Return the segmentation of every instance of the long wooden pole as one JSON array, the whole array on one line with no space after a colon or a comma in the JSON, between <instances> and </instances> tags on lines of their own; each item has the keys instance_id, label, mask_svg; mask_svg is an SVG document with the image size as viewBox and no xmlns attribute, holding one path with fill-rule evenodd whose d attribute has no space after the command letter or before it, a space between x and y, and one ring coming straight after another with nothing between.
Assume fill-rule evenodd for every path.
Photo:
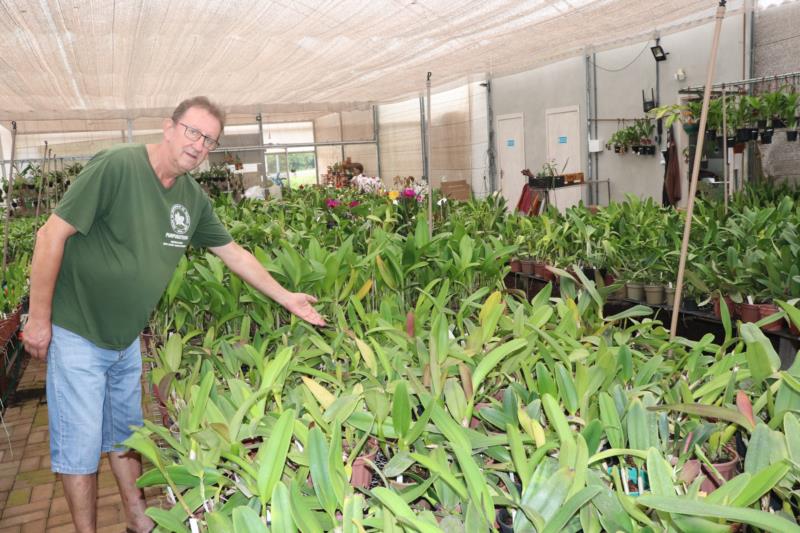
<instances>
[{"instance_id":1,"label":"long wooden pole","mask_svg":"<svg viewBox=\"0 0 800 533\"><path fill-rule=\"evenodd\" d=\"M11 204L13 195L14 169L14 164L16 144L17 125L15 121L12 121L12 142L11 149L7 191L5 199L6 207L4 230L3 250L2 259L2 269L3 277L5 277L8 255L8 242L10 227Z\"/></svg>"},{"instance_id":2,"label":"long wooden pole","mask_svg":"<svg viewBox=\"0 0 800 533\"><path fill-rule=\"evenodd\" d=\"M688 200L677 280L671 320L670 339L676 337L679 313L681 304L686 261L688 253L688 245L691 232L694 204L703 149L710 96L712 87L722 22L725 14L726 0L720 0L716 15L716 21L704 93L699 127Z\"/></svg>"},{"instance_id":3,"label":"long wooden pole","mask_svg":"<svg viewBox=\"0 0 800 533\"><path fill-rule=\"evenodd\" d=\"M722 128L723 150L723 163L724 195L724 209L727 214L730 191L731 179L728 165L727 124L726 115L727 117L726 106L727 106L725 85L723 83L722 90Z\"/></svg>"},{"instance_id":4,"label":"long wooden pole","mask_svg":"<svg viewBox=\"0 0 800 533\"><path fill-rule=\"evenodd\" d=\"M427 101L426 111L427 115L426 126L425 130L426 134L427 167L426 172L428 191L428 220L429 238L432 238L434 221L433 218L432 200L433 192L433 182L431 174L431 128L432 122L431 103L431 72L428 72L426 81Z\"/></svg>"}]
</instances>

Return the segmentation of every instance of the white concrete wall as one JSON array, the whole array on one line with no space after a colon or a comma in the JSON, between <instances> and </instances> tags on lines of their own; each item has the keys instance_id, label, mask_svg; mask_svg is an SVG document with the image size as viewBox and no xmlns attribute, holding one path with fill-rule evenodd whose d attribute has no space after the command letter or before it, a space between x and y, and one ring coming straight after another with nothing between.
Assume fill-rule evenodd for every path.
<instances>
[{"instance_id":1,"label":"white concrete wall","mask_svg":"<svg viewBox=\"0 0 800 533\"><path fill-rule=\"evenodd\" d=\"M479 83L473 83L469 85L470 95L470 115L471 121L470 125L471 157L471 185L473 193L477 198L482 198L491 193L490 186L488 144L487 99L487 88Z\"/></svg>"},{"instance_id":2,"label":"white concrete wall","mask_svg":"<svg viewBox=\"0 0 800 533\"><path fill-rule=\"evenodd\" d=\"M583 57L568 59L530 71L493 80L492 91L494 114L524 113L526 160L531 170L539 169L546 159L545 131L545 109L579 105L582 134L582 171L587 174L586 65ZM597 117L603 119L633 119L644 117L641 90L645 90L648 97L656 84L656 64L649 49L655 41L648 41L597 53L595 60L597 67ZM667 61L661 62L660 104L679 102L679 88L705 84L714 25L708 24L662 37L661 44L669 54ZM663 181L663 167L660 156L617 155L612 152L601 152L597 159L595 178L611 180L611 199L620 200L628 193L660 199ZM735 15L724 20L714 82L731 81L747 76L742 70L743 46L742 15ZM598 122L598 137L606 141L619 128L616 120ZM673 77L679 67L686 72L687 78L680 82Z\"/></svg>"},{"instance_id":3,"label":"white concrete wall","mask_svg":"<svg viewBox=\"0 0 800 533\"><path fill-rule=\"evenodd\" d=\"M12 143L11 132L6 128L0 125L0 145L2 145L2 150L0 150L0 157L3 161L10 159L11 151L11 141ZM0 181L3 181L9 174L9 165L4 163L0 169Z\"/></svg>"},{"instance_id":4,"label":"white concrete wall","mask_svg":"<svg viewBox=\"0 0 800 533\"><path fill-rule=\"evenodd\" d=\"M496 128L496 116L515 113L523 113L525 133L525 160L530 169L535 172L546 162L545 110L572 106L579 106L580 122L583 128L581 138L581 169L586 172L586 146L585 123L586 111L585 107L586 95L583 58L577 57L542 67L538 69L492 80L492 97Z\"/></svg>"},{"instance_id":5,"label":"white concrete wall","mask_svg":"<svg viewBox=\"0 0 800 533\"><path fill-rule=\"evenodd\" d=\"M754 40L754 77L762 77L796 72L800 71L800 56L797 52L797 48L800 43L800 3L787 3L759 11L756 20ZM762 161L762 167L765 175L778 181L785 180L794 183L800 182L800 144L796 142L787 142L784 132L780 131L775 134L772 145L759 145ZM800 91L800 79L791 80L796 88Z\"/></svg>"}]
</instances>

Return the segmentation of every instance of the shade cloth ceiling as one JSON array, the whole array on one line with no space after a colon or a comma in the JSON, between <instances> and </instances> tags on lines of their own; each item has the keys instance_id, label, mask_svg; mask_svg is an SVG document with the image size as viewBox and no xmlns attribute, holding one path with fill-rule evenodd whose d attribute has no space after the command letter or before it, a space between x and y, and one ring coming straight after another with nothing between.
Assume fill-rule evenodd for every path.
<instances>
[{"instance_id":1,"label":"shade cloth ceiling","mask_svg":"<svg viewBox=\"0 0 800 533\"><path fill-rule=\"evenodd\" d=\"M524 71L549 62L584 53L590 47L600 50L711 20L718 2L714 0L61 0L0 1L0 120L18 120L22 131L105 129L121 120L166 116L181 98L205 93L231 112L243 114L265 113L270 121L283 118L305 119L341 109L357 109L422 93L427 71L433 72L433 87ZM729 14L741 6L741 1L728 2Z\"/></svg>"}]
</instances>

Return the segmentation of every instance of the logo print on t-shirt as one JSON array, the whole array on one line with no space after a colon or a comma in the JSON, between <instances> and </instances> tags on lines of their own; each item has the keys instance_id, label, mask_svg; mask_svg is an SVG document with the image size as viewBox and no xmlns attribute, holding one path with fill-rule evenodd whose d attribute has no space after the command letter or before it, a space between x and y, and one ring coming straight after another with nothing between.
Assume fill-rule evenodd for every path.
<instances>
[{"instance_id":1,"label":"logo print on t-shirt","mask_svg":"<svg viewBox=\"0 0 800 533\"><path fill-rule=\"evenodd\" d=\"M190 216L188 211L182 204L174 204L171 209L170 214L170 221L172 228L175 233L183 235L183 234L187 233L190 227Z\"/></svg>"}]
</instances>

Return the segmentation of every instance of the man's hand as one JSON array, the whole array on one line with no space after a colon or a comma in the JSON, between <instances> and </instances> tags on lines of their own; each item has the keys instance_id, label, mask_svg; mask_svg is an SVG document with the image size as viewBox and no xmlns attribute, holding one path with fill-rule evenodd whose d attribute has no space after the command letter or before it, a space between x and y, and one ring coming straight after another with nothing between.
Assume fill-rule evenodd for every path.
<instances>
[{"instance_id":1,"label":"man's hand","mask_svg":"<svg viewBox=\"0 0 800 533\"><path fill-rule=\"evenodd\" d=\"M23 343L26 350L31 356L42 361L46 360L47 355L52 333L51 322L29 318L23 330Z\"/></svg>"},{"instance_id":2,"label":"man's hand","mask_svg":"<svg viewBox=\"0 0 800 533\"><path fill-rule=\"evenodd\" d=\"M326 322L312 306L318 300L313 296L302 293L293 293L288 291L277 282L253 255L234 242L222 246L210 248L233 272L272 300L282 305L289 311L300 318L316 326L325 326Z\"/></svg>"},{"instance_id":3,"label":"man's hand","mask_svg":"<svg viewBox=\"0 0 800 533\"><path fill-rule=\"evenodd\" d=\"M284 307L289 311L300 318L316 326L325 326L326 322L312 306L318 300L313 296L302 293L290 293L283 303Z\"/></svg>"}]
</instances>

